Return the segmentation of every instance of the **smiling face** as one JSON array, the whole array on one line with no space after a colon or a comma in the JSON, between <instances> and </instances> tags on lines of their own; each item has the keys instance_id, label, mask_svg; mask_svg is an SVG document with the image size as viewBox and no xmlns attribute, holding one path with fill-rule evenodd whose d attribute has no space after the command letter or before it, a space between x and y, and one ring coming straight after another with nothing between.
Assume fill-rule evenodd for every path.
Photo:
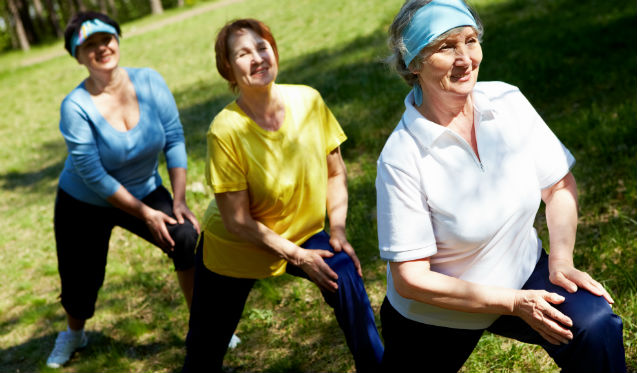
<instances>
[{"instance_id":1,"label":"smiling face","mask_svg":"<svg viewBox=\"0 0 637 373\"><path fill-rule=\"evenodd\" d=\"M463 27L440 42L428 47L425 52L429 54L424 60L420 71L414 71L418 76L419 83L423 91L424 96L441 95L453 95L465 97L471 93L477 80L479 67L483 55L476 31L471 27Z\"/></svg>"},{"instance_id":2,"label":"smiling face","mask_svg":"<svg viewBox=\"0 0 637 373\"><path fill-rule=\"evenodd\" d=\"M274 82L278 73L278 66L274 52L269 42L250 29L245 28L237 31L231 35L228 40L229 48L229 60L232 70L234 80L240 90L261 87L265 87Z\"/></svg>"},{"instance_id":3,"label":"smiling face","mask_svg":"<svg viewBox=\"0 0 637 373\"><path fill-rule=\"evenodd\" d=\"M95 33L88 38L84 43L77 47L77 59L79 63L86 66L90 71L99 70L108 70L117 68L119 61L119 46L117 38L113 34L105 33Z\"/></svg>"}]
</instances>

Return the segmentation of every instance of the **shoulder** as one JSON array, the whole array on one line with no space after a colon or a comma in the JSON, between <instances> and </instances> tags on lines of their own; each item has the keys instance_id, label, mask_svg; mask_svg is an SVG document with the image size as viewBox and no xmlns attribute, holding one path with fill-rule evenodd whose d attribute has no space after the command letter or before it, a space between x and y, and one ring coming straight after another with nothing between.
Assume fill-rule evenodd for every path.
<instances>
[{"instance_id":1,"label":"shoulder","mask_svg":"<svg viewBox=\"0 0 637 373\"><path fill-rule=\"evenodd\" d=\"M388 138L382 150L378 160L379 164L387 165L404 170L412 168L414 157L420 157L421 150L413 137L405 127L402 120L401 120Z\"/></svg>"},{"instance_id":2,"label":"shoulder","mask_svg":"<svg viewBox=\"0 0 637 373\"><path fill-rule=\"evenodd\" d=\"M72 111L76 111L80 110L86 104L87 94L86 90L84 87L84 83L82 82L68 94L62 101L61 106L61 110L63 114Z\"/></svg>"},{"instance_id":3,"label":"shoulder","mask_svg":"<svg viewBox=\"0 0 637 373\"><path fill-rule=\"evenodd\" d=\"M160 74L155 70L151 68L147 67L138 68L134 67L123 67L131 77L135 77L158 78L162 78Z\"/></svg>"},{"instance_id":4,"label":"shoulder","mask_svg":"<svg viewBox=\"0 0 637 373\"><path fill-rule=\"evenodd\" d=\"M152 88L160 88L167 87L166 83L164 79L160 73L155 70L151 68L143 67L145 68L135 68L125 67L126 72L128 73L129 77L135 86L148 85Z\"/></svg>"},{"instance_id":5,"label":"shoulder","mask_svg":"<svg viewBox=\"0 0 637 373\"><path fill-rule=\"evenodd\" d=\"M215 115L208 130L208 135L215 137L225 137L240 131L241 128L248 123L249 119L239 108L235 101L232 101L225 106L220 112Z\"/></svg>"},{"instance_id":6,"label":"shoulder","mask_svg":"<svg viewBox=\"0 0 637 373\"><path fill-rule=\"evenodd\" d=\"M510 95L514 95L521 94L519 88L513 85L504 82L496 81L489 81L485 82L477 82L474 88L474 92L484 95L491 99L501 99L506 97Z\"/></svg>"},{"instance_id":7,"label":"shoulder","mask_svg":"<svg viewBox=\"0 0 637 373\"><path fill-rule=\"evenodd\" d=\"M312 87L304 85L284 84L279 84L279 87L287 99L291 101L296 103L303 102L323 102L321 95L318 90L317 90Z\"/></svg>"},{"instance_id":8,"label":"shoulder","mask_svg":"<svg viewBox=\"0 0 637 373\"><path fill-rule=\"evenodd\" d=\"M476 94L487 99L494 104L506 105L521 100L526 100L519 88L513 85L507 83L496 81L491 81L487 82L478 82L474 89L474 94Z\"/></svg>"},{"instance_id":9,"label":"shoulder","mask_svg":"<svg viewBox=\"0 0 637 373\"><path fill-rule=\"evenodd\" d=\"M297 94L307 96L320 96L320 93L314 88L306 85L294 84L281 84L277 85L285 92L288 93Z\"/></svg>"}]
</instances>

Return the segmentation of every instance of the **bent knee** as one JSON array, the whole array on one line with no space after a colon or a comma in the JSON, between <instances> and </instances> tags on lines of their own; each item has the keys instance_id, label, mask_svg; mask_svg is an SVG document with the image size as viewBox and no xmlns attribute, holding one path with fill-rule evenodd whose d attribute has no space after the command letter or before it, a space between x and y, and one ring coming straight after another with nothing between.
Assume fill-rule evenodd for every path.
<instances>
[{"instance_id":1,"label":"bent knee","mask_svg":"<svg viewBox=\"0 0 637 373\"><path fill-rule=\"evenodd\" d=\"M195 262L195 249L198 239L198 235L193 225L188 221L173 228L171 235L175 243L174 249L170 256L172 257L176 270L185 270L193 267Z\"/></svg>"},{"instance_id":2,"label":"bent knee","mask_svg":"<svg viewBox=\"0 0 637 373\"><path fill-rule=\"evenodd\" d=\"M588 302L583 306L578 307L576 314L571 316L573 320L575 332L587 336L587 339L593 340L604 337L619 336L621 339L623 324L621 318L615 314L610 306L604 298L595 296L591 294L587 297Z\"/></svg>"},{"instance_id":3,"label":"bent knee","mask_svg":"<svg viewBox=\"0 0 637 373\"><path fill-rule=\"evenodd\" d=\"M341 251L341 252L334 253L334 256L326 260L326 262L334 272L336 272L339 276L343 275L352 274L356 274L357 272L353 262L350 256L346 252Z\"/></svg>"}]
</instances>

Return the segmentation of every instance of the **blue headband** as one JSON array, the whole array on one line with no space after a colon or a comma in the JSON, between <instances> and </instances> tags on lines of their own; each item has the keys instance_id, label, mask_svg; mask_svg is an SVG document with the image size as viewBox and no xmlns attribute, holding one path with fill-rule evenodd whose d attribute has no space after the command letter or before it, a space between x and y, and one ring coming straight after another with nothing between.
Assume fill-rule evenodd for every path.
<instances>
[{"instance_id":1,"label":"blue headband","mask_svg":"<svg viewBox=\"0 0 637 373\"><path fill-rule=\"evenodd\" d=\"M71 53L73 57L76 57L76 49L92 35L96 33L107 33L112 34L119 40L117 30L112 26L98 19L86 20L88 21L83 22L78 32L74 34L71 40Z\"/></svg>"},{"instance_id":2,"label":"blue headband","mask_svg":"<svg viewBox=\"0 0 637 373\"><path fill-rule=\"evenodd\" d=\"M462 0L434 0L419 9L402 33L403 41L406 47L407 51L404 56L405 64L407 68L412 61L421 51L425 47L441 35L452 29L463 26L472 26L477 29L477 25L475 20L466 5ZM414 95L416 106L422 105L422 91L417 83L414 87Z\"/></svg>"}]
</instances>

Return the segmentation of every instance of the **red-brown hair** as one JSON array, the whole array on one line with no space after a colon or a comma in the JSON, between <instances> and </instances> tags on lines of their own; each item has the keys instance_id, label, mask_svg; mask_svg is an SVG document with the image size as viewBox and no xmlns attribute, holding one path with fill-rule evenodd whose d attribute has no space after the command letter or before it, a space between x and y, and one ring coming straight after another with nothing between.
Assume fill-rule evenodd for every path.
<instances>
[{"instance_id":1,"label":"red-brown hair","mask_svg":"<svg viewBox=\"0 0 637 373\"><path fill-rule=\"evenodd\" d=\"M279 59L277 46L269 27L259 20L248 18L228 22L218 33L215 44L215 49L216 67L221 76L228 81L231 89L236 92L237 83L234 78L229 58L230 48L228 42L231 35L242 29L250 29L260 36L260 37L269 42L273 50L278 65Z\"/></svg>"}]
</instances>

